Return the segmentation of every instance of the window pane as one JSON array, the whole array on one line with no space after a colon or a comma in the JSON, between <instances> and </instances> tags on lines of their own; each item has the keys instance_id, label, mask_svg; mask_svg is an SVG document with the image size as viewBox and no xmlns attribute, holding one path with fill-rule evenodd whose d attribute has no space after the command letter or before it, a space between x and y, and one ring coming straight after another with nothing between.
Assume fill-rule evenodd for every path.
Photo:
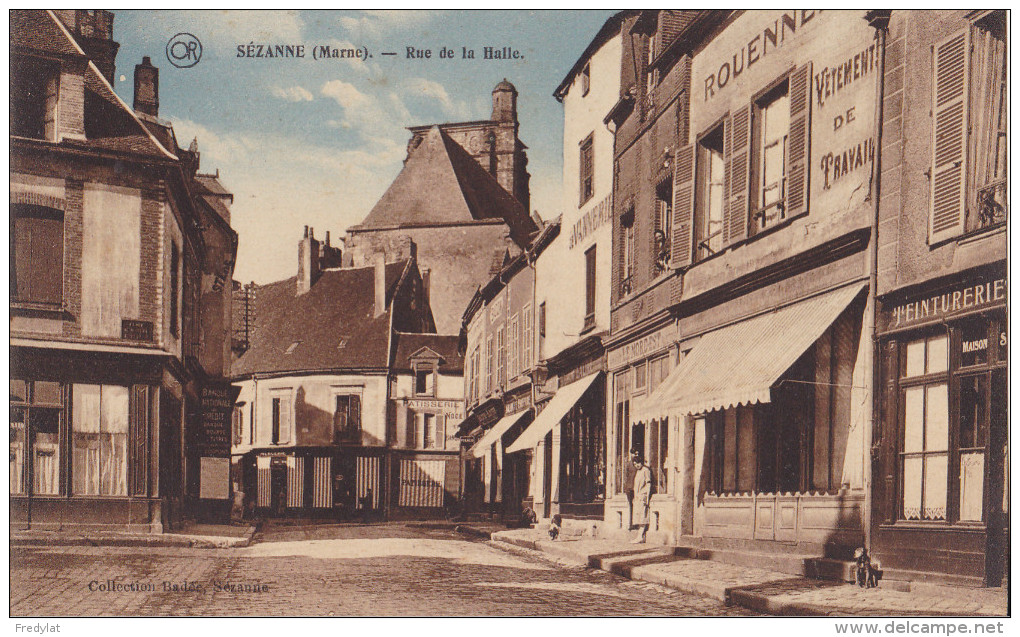
<instances>
[{"instance_id":1,"label":"window pane","mask_svg":"<svg viewBox=\"0 0 1020 637\"><path fill-rule=\"evenodd\" d=\"M61 394L61 384L53 382L41 382L37 381L33 383L33 393L32 400L33 404L61 405L63 402Z\"/></svg>"},{"instance_id":2,"label":"window pane","mask_svg":"<svg viewBox=\"0 0 1020 637\"><path fill-rule=\"evenodd\" d=\"M943 335L928 340L927 374L945 372L948 368L948 335Z\"/></svg>"},{"instance_id":3,"label":"window pane","mask_svg":"<svg viewBox=\"0 0 1020 637\"><path fill-rule=\"evenodd\" d=\"M905 376L909 377L923 375L924 371L925 349L925 340L917 340L907 344L906 351L906 367Z\"/></svg>"},{"instance_id":4,"label":"window pane","mask_svg":"<svg viewBox=\"0 0 1020 637\"><path fill-rule=\"evenodd\" d=\"M941 384L927 387L927 397L925 425L925 451L940 451L948 449L948 388L946 384Z\"/></svg>"},{"instance_id":5,"label":"window pane","mask_svg":"<svg viewBox=\"0 0 1020 637\"><path fill-rule=\"evenodd\" d=\"M23 403L28 401L27 383L22 380L10 380L10 400Z\"/></svg>"},{"instance_id":6,"label":"window pane","mask_svg":"<svg viewBox=\"0 0 1020 637\"><path fill-rule=\"evenodd\" d=\"M969 521L978 521L982 520L983 498L984 461L984 452L961 454L960 463L960 520Z\"/></svg>"},{"instance_id":7,"label":"window pane","mask_svg":"<svg viewBox=\"0 0 1020 637\"><path fill-rule=\"evenodd\" d=\"M907 453L923 451L923 404L924 388L920 387L906 389L905 394L904 423L904 433L903 450Z\"/></svg>"},{"instance_id":8,"label":"window pane","mask_svg":"<svg viewBox=\"0 0 1020 637\"><path fill-rule=\"evenodd\" d=\"M59 491L60 446L59 435L60 409L43 409L35 408L30 411L30 415L33 438L34 481L33 490L35 494L56 495Z\"/></svg>"},{"instance_id":9,"label":"window pane","mask_svg":"<svg viewBox=\"0 0 1020 637\"><path fill-rule=\"evenodd\" d=\"M921 457L910 457L904 459L903 468L903 518L909 520L920 520L921 503L922 461Z\"/></svg>"},{"instance_id":10,"label":"window pane","mask_svg":"<svg viewBox=\"0 0 1020 637\"><path fill-rule=\"evenodd\" d=\"M764 125L764 139L766 144L777 139L784 137L787 133L789 129L789 105L788 96L784 94L773 101L763 109Z\"/></svg>"},{"instance_id":11,"label":"window pane","mask_svg":"<svg viewBox=\"0 0 1020 637\"><path fill-rule=\"evenodd\" d=\"M72 393L72 489L75 494L95 495L100 493L100 385L74 385Z\"/></svg>"},{"instance_id":12,"label":"window pane","mask_svg":"<svg viewBox=\"0 0 1020 637\"><path fill-rule=\"evenodd\" d=\"M959 445L961 449L984 446L983 426L985 415L986 376L979 376L960 379L960 440Z\"/></svg>"},{"instance_id":13,"label":"window pane","mask_svg":"<svg viewBox=\"0 0 1020 637\"><path fill-rule=\"evenodd\" d=\"M924 501L923 518L929 520L946 520L947 472L947 456L943 454L924 457Z\"/></svg>"},{"instance_id":14,"label":"window pane","mask_svg":"<svg viewBox=\"0 0 1020 637\"><path fill-rule=\"evenodd\" d=\"M128 388L119 386L103 386L101 398L101 427L102 431L100 451L101 469L101 493L105 495L126 495L128 414L129 410Z\"/></svg>"},{"instance_id":15,"label":"window pane","mask_svg":"<svg viewBox=\"0 0 1020 637\"><path fill-rule=\"evenodd\" d=\"M10 494L24 494L25 446L25 407L11 407L10 414Z\"/></svg>"}]
</instances>

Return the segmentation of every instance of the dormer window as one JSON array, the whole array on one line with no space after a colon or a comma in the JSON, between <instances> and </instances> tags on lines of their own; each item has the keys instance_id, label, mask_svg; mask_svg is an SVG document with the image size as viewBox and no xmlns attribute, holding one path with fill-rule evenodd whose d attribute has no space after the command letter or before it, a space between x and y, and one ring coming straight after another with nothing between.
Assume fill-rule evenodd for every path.
<instances>
[{"instance_id":1,"label":"dormer window","mask_svg":"<svg viewBox=\"0 0 1020 637\"><path fill-rule=\"evenodd\" d=\"M415 367L414 374L414 394L417 396L435 396L435 392L436 384L435 380L436 372L434 365L426 363L420 363Z\"/></svg>"},{"instance_id":2,"label":"dormer window","mask_svg":"<svg viewBox=\"0 0 1020 637\"><path fill-rule=\"evenodd\" d=\"M60 68L57 62L28 58L14 61L11 66L10 97L10 133L16 136L52 141L56 141L56 114L59 89Z\"/></svg>"}]
</instances>

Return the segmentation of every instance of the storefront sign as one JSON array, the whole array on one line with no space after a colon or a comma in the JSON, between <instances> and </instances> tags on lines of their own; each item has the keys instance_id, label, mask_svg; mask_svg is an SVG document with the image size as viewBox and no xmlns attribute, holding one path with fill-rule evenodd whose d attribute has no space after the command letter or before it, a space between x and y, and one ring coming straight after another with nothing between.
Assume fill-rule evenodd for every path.
<instances>
[{"instance_id":1,"label":"storefront sign","mask_svg":"<svg viewBox=\"0 0 1020 637\"><path fill-rule=\"evenodd\" d=\"M575 222L572 228L568 247L572 249L601 227L602 225L611 223L612 217L612 210L611 195L607 195L606 197L583 213L581 217Z\"/></svg>"},{"instance_id":2,"label":"storefront sign","mask_svg":"<svg viewBox=\"0 0 1020 637\"><path fill-rule=\"evenodd\" d=\"M880 317L881 323L879 328L883 331L944 320L966 312L987 307L1002 306L1006 305L1007 295L1006 280L1001 278L989 281L970 284L902 303L882 312ZM972 344L976 349L980 344Z\"/></svg>"},{"instance_id":3,"label":"storefront sign","mask_svg":"<svg viewBox=\"0 0 1020 637\"><path fill-rule=\"evenodd\" d=\"M609 351L607 355L608 367L612 369L616 369L633 361L643 359L661 350L670 346L676 341L678 332L675 323L667 327Z\"/></svg>"},{"instance_id":4,"label":"storefront sign","mask_svg":"<svg viewBox=\"0 0 1020 637\"><path fill-rule=\"evenodd\" d=\"M429 411L438 412L452 418L464 418L464 406L462 401L457 400L435 399L412 399L407 401L407 408L418 411Z\"/></svg>"},{"instance_id":5,"label":"storefront sign","mask_svg":"<svg viewBox=\"0 0 1020 637\"><path fill-rule=\"evenodd\" d=\"M201 397L202 412L201 425L195 440L196 450L200 457L225 457L229 458L231 445L231 417L234 403L240 389L227 384L203 386Z\"/></svg>"}]
</instances>

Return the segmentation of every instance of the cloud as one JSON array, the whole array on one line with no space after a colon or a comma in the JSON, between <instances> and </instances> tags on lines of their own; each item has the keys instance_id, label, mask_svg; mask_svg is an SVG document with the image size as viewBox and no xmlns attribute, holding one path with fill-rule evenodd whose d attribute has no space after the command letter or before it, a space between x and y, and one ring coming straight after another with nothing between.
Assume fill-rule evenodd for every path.
<instances>
[{"instance_id":1,"label":"cloud","mask_svg":"<svg viewBox=\"0 0 1020 637\"><path fill-rule=\"evenodd\" d=\"M344 16L339 19L341 26L348 31L349 35L356 39L367 38L377 39L395 32L403 31L420 26L428 22L435 16L437 12L420 10L364 10L353 16Z\"/></svg>"},{"instance_id":2,"label":"cloud","mask_svg":"<svg viewBox=\"0 0 1020 637\"><path fill-rule=\"evenodd\" d=\"M472 114L472 107L465 102L453 100L445 88L436 81L415 77L401 82L401 90L403 94L414 97L424 97L439 104L443 113L454 118L469 118Z\"/></svg>"},{"instance_id":3,"label":"cloud","mask_svg":"<svg viewBox=\"0 0 1020 637\"><path fill-rule=\"evenodd\" d=\"M342 80L332 80L323 84L320 90L321 94L334 100L343 110L343 117L339 120L339 127L356 130L366 136L373 136L377 138L392 138L403 135L403 127L412 120L412 116L398 95L392 91L375 94L363 92L353 85Z\"/></svg>"},{"instance_id":4,"label":"cloud","mask_svg":"<svg viewBox=\"0 0 1020 637\"><path fill-rule=\"evenodd\" d=\"M196 13L192 11L144 11L144 21L147 32L160 35L158 39L164 40L174 33L183 31L192 33L200 39L206 49L232 50L234 46L251 42L258 44L273 43L301 43L305 24L297 11L213 10L200 12L200 21L196 23Z\"/></svg>"},{"instance_id":5,"label":"cloud","mask_svg":"<svg viewBox=\"0 0 1020 637\"><path fill-rule=\"evenodd\" d=\"M294 86L287 88L282 88L278 86L273 86L271 90L272 95L290 102L295 102L310 101L314 100L314 95L303 87L298 86Z\"/></svg>"}]
</instances>

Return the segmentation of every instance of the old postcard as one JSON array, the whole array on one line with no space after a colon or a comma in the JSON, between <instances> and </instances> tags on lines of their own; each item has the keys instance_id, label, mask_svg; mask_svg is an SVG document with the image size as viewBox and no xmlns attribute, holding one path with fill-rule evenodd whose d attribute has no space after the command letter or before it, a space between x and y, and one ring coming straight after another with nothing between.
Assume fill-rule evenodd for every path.
<instances>
[{"instance_id":1,"label":"old postcard","mask_svg":"<svg viewBox=\"0 0 1020 637\"><path fill-rule=\"evenodd\" d=\"M164 11L10 10L10 613L14 632L66 632L73 618L104 616L343 617L689 617L830 616L836 632L1003 632L1009 608L1008 274L1008 10ZM951 624L903 617L966 617Z\"/></svg>"}]
</instances>

